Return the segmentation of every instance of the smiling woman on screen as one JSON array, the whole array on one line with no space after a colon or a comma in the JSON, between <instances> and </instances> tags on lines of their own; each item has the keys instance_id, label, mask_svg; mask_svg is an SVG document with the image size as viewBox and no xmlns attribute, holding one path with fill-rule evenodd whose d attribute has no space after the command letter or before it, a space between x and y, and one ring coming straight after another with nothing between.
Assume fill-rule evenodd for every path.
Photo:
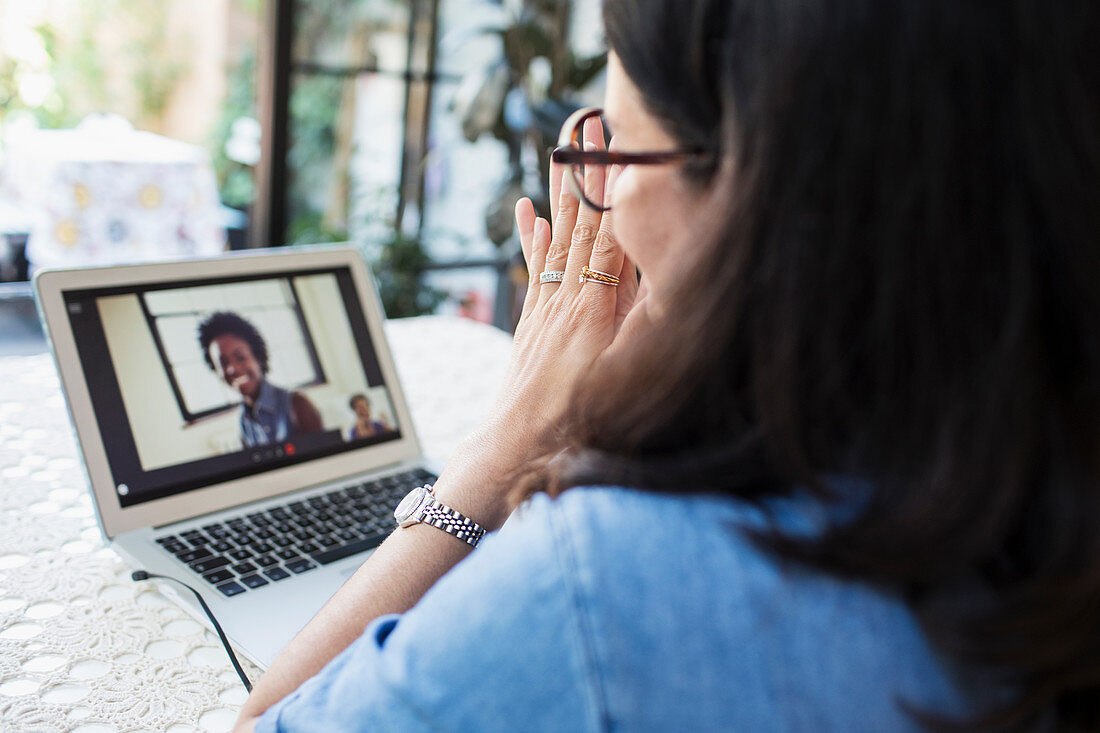
<instances>
[{"instance_id":1,"label":"smiling woman on screen","mask_svg":"<svg viewBox=\"0 0 1100 733\"><path fill-rule=\"evenodd\" d=\"M506 382L490 418L457 450L430 494L414 493L398 510L403 523L275 661L242 710L241 730L896 731L954 721L970 727L1074 730L1100 728L1100 102L1100 5L1092 0L923 0L901 4L860 0L605 0L604 17L610 52L604 110L583 110L567 120L551 173L552 225L521 200L516 219L532 277ZM430 498L491 531L481 545L416 519ZM493 535L526 496L532 500Z\"/></svg>"},{"instance_id":2,"label":"smiling woman on screen","mask_svg":"<svg viewBox=\"0 0 1100 733\"><path fill-rule=\"evenodd\" d=\"M298 435L322 431L321 415L310 399L300 392L286 390L270 383L267 378L268 354L266 343L257 329L247 320L233 312L215 312L199 325L199 342L207 364L224 382L241 395L240 432L242 445L247 448L287 441Z\"/></svg>"}]
</instances>

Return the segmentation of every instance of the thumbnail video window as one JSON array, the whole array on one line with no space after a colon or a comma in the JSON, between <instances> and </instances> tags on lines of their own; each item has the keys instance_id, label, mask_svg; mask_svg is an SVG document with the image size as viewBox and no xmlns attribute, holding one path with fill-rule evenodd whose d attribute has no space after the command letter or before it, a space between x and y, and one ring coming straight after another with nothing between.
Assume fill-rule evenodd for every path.
<instances>
[{"instance_id":1,"label":"thumbnail video window","mask_svg":"<svg viewBox=\"0 0 1100 733\"><path fill-rule=\"evenodd\" d=\"M197 286L100 297L97 305L141 465L147 471L272 444L292 443L307 436L307 443L318 445L316 438L327 434L334 441L351 441L381 435L396 430L395 413L385 387L368 385L335 274L321 274L225 284Z\"/></svg>"}]
</instances>

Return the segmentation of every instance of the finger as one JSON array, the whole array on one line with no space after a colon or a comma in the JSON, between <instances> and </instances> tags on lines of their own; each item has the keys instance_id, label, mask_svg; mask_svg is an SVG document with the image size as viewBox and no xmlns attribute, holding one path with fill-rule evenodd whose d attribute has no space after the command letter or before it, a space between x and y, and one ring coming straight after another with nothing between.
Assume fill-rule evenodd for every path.
<instances>
[{"instance_id":1,"label":"finger","mask_svg":"<svg viewBox=\"0 0 1100 733\"><path fill-rule=\"evenodd\" d=\"M554 222L551 240L543 270L548 271L564 270L567 262L572 234L577 220L579 203L565 177L570 173L566 170L563 174L563 180L560 184L560 193L558 203L557 216ZM544 283L539 290L539 305L551 297L560 288L560 283Z\"/></svg>"},{"instance_id":2,"label":"finger","mask_svg":"<svg viewBox=\"0 0 1100 733\"><path fill-rule=\"evenodd\" d=\"M628 254L624 250L622 267L618 275L620 280L616 295L616 330L629 312L637 300L639 284L638 270Z\"/></svg>"},{"instance_id":3,"label":"finger","mask_svg":"<svg viewBox=\"0 0 1100 733\"><path fill-rule=\"evenodd\" d=\"M551 160L550 166L549 181L550 221L556 222L559 202L563 180L567 167Z\"/></svg>"},{"instance_id":4,"label":"finger","mask_svg":"<svg viewBox=\"0 0 1100 733\"><path fill-rule=\"evenodd\" d=\"M543 270L551 237L551 231L549 223L541 218L536 218L532 226L531 255L528 261L529 276L528 287L521 312L520 323L524 322L534 310L538 302L540 288L546 286L540 283L539 276Z\"/></svg>"},{"instance_id":5,"label":"finger","mask_svg":"<svg viewBox=\"0 0 1100 733\"><path fill-rule=\"evenodd\" d=\"M580 288L578 277L582 268L588 265L602 220L602 212L582 202L572 236L567 265L565 269L565 286L573 291ZM590 201L603 202L607 171L606 166L587 166L585 178L585 195ZM592 143L586 143L585 150L595 150L602 147Z\"/></svg>"},{"instance_id":6,"label":"finger","mask_svg":"<svg viewBox=\"0 0 1100 733\"><path fill-rule=\"evenodd\" d=\"M534 207L529 198L523 197L518 200L515 207L515 214L516 226L524 258L530 270L531 258L531 246L536 215Z\"/></svg>"},{"instance_id":7,"label":"finger","mask_svg":"<svg viewBox=\"0 0 1100 733\"><path fill-rule=\"evenodd\" d=\"M611 304L617 304L621 294L619 289L624 286L621 276L624 268L625 256L614 235L613 228L613 211L604 212L591 249L588 265L592 270L620 277L619 286L608 286L601 283L586 282L577 286L584 288L584 297L596 297ZM612 188L618 175L617 165L608 174L607 186Z\"/></svg>"},{"instance_id":8,"label":"finger","mask_svg":"<svg viewBox=\"0 0 1100 733\"><path fill-rule=\"evenodd\" d=\"M532 281L537 282L537 276L541 270L541 266L536 267L532 260L533 255L532 250L536 217L533 205L527 197L518 200L515 209L516 228L520 239L521 248L527 269L528 282L520 317L521 323L527 312L527 302L533 298L532 292L537 290L537 286L532 285Z\"/></svg>"},{"instance_id":9,"label":"finger","mask_svg":"<svg viewBox=\"0 0 1100 733\"><path fill-rule=\"evenodd\" d=\"M567 181L564 187L568 187L567 179L563 179L563 175L568 172L571 177L572 173L569 167L555 162L551 159L549 178L549 198L551 210L551 221L557 221L557 208L559 204L561 190L563 186L563 180ZM601 120L597 117L586 120L582 135L583 141L598 141L603 148L603 129Z\"/></svg>"}]
</instances>

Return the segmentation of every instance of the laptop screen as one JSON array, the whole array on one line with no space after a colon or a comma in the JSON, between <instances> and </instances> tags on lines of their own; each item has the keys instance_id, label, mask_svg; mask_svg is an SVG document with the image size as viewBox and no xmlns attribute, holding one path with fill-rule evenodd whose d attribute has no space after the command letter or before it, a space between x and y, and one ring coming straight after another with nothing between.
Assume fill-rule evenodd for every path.
<instances>
[{"instance_id":1,"label":"laptop screen","mask_svg":"<svg viewBox=\"0 0 1100 733\"><path fill-rule=\"evenodd\" d=\"M124 507L402 437L401 428L378 362L351 273L347 266L263 275L64 291L65 304L120 504Z\"/></svg>"}]
</instances>

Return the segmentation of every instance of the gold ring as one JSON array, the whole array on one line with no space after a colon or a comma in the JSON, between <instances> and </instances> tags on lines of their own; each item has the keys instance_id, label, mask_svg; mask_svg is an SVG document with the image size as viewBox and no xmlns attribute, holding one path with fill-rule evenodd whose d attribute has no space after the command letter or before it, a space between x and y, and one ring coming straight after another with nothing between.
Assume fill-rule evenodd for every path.
<instances>
[{"instance_id":1,"label":"gold ring","mask_svg":"<svg viewBox=\"0 0 1100 733\"><path fill-rule=\"evenodd\" d=\"M587 266L583 266L578 281L582 284L587 281L595 282L606 285L613 286L617 286L620 282L619 278L613 275L592 269Z\"/></svg>"},{"instance_id":2,"label":"gold ring","mask_svg":"<svg viewBox=\"0 0 1100 733\"><path fill-rule=\"evenodd\" d=\"M549 282L562 282L564 275L564 271L543 271L539 276L539 281L541 285Z\"/></svg>"}]
</instances>

